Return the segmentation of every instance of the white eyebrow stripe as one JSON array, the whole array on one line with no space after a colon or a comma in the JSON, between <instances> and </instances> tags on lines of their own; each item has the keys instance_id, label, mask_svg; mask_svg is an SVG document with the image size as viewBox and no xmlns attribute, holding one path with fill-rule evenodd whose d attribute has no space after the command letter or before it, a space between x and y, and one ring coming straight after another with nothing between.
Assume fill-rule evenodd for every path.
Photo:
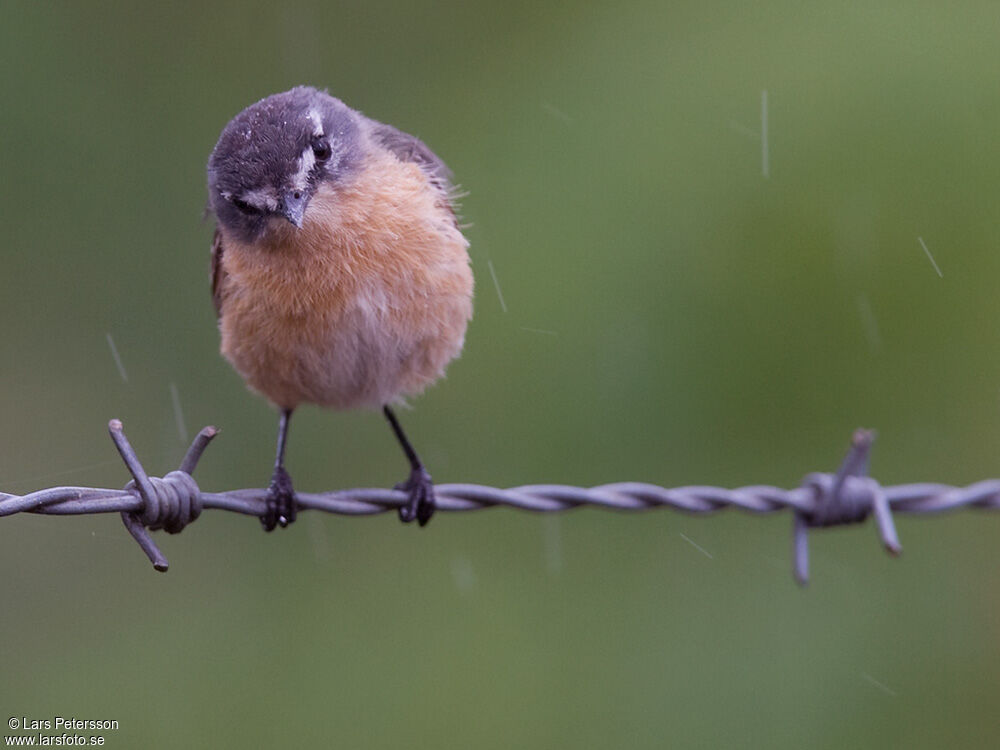
<instances>
[{"instance_id":1,"label":"white eyebrow stripe","mask_svg":"<svg viewBox=\"0 0 1000 750\"><path fill-rule=\"evenodd\" d=\"M308 112L308 117L314 125L313 136L320 136L324 135L324 131L321 117L318 111L314 109L310 109Z\"/></svg>"},{"instance_id":2,"label":"white eyebrow stripe","mask_svg":"<svg viewBox=\"0 0 1000 750\"><path fill-rule=\"evenodd\" d=\"M310 174L316 162L316 158L311 146L303 151L299 161L299 168L296 174L292 177L291 184L292 188L304 190L308 187Z\"/></svg>"}]
</instances>

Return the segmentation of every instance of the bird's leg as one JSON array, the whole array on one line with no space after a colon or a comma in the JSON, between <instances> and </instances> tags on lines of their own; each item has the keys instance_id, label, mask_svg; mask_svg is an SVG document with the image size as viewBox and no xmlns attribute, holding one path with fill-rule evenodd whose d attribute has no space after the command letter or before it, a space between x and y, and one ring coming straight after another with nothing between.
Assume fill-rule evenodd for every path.
<instances>
[{"instance_id":1,"label":"bird's leg","mask_svg":"<svg viewBox=\"0 0 1000 750\"><path fill-rule=\"evenodd\" d=\"M296 510L295 495L291 478L284 466L285 449L290 418L292 413L292 409L282 409L280 415L275 465L269 489L267 500L267 511L260 519L265 531L272 531L278 524L283 528L296 520Z\"/></svg>"},{"instance_id":2,"label":"bird's leg","mask_svg":"<svg viewBox=\"0 0 1000 750\"><path fill-rule=\"evenodd\" d=\"M385 406L383 411L411 466L411 472L408 480L395 486L395 489L408 493L408 502L397 510L402 521L408 523L416 520L420 526L426 525L433 515L435 508L435 497L432 479L407 438L393 412L389 406Z\"/></svg>"}]
</instances>

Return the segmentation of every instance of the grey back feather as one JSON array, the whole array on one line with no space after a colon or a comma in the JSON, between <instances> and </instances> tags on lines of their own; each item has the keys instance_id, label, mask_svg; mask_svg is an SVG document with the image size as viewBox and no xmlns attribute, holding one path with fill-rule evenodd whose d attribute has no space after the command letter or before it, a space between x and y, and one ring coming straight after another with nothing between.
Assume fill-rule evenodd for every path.
<instances>
[{"instance_id":1,"label":"grey back feather","mask_svg":"<svg viewBox=\"0 0 1000 750\"><path fill-rule=\"evenodd\" d=\"M447 195L452 192L452 172L442 160L425 144L419 138L377 121L367 118L373 140L391 152L402 161L417 163L439 188Z\"/></svg>"}]
</instances>

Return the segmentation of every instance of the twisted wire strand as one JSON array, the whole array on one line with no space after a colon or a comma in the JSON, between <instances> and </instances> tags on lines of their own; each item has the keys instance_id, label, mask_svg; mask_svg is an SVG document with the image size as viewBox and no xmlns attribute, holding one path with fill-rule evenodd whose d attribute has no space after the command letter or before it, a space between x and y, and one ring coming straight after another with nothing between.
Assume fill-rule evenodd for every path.
<instances>
[{"instance_id":1,"label":"twisted wire strand","mask_svg":"<svg viewBox=\"0 0 1000 750\"><path fill-rule=\"evenodd\" d=\"M789 510L810 513L815 504L808 490L803 488L785 489L763 485L729 489L705 486L663 487L635 482L624 482L587 488L564 485L529 485L505 489L466 483L435 485L437 511L471 511L503 506L537 512L559 512L586 506L622 511L641 511L664 506L694 514L709 514L732 508L760 515ZM41 490L21 496L0 492L0 517L24 512L47 515L72 515L144 511L144 502L131 491L67 486ZM893 513L929 514L965 508L1000 509L1000 480L992 479L961 487L932 483L917 483L882 487ZM359 488L318 493L296 492L297 507L350 516L373 515L393 511L407 501L403 491L379 488ZM203 508L230 511L258 517L265 512L267 489L243 489L221 492L200 492Z\"/></svg>"},{"instance_id":2,"label":"twisted wire strand","mask_svg":"<svg viewBox=\"0 0 1000 750\"><path fill-rule=\"evenodd\" d=\"M793 512L793 570L800 584L809 581L807 531L817 528L860 523L873 514L882 543L893 556L901 552L892 513L936 514L961 508L1000 509L1000 479L991 479L960 487L936 483L914 483L883 487L866 473L874 432L857 430L844 463L836 473L810 473L799 488L785 489L767 485L755 485L730 489L707 486L662 487L642 482L618 482L588 488L553 484L535 484L504 489L465 483L436 485L436 509L447 512L480 510L499 506L540 513L559 512L585 507L631 512L666 507L692 514L708 514L734 508L750 513L766 514L789 510ZM133 478L123 489L58 486L20 495L0 493L0 517L23 513L71 515L117 512L158 571L169 566L148 531L161 529L177 534L205 509L222 510L259 517L267 512L268 489L242 489L219 492L202 492L192 475L200 457L218 430L208 426L197 435L179 469L160 478L147 476L118 420L111 420L109 432ZM367 516L393 511L407 502L406 492L392 489L359 488L317 493L296 492L297 508L351 516Z\"/></svg>"}]
</instances>

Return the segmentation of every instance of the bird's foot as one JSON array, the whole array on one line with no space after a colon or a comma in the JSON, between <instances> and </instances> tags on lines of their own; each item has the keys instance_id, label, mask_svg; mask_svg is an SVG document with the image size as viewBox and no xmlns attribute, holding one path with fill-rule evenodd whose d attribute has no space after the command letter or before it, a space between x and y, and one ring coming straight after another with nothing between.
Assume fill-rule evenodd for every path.
<instances>
[{"instance_id":1,"label":"bird's foot","mask_svg":"<svg viewBox=\"0 0 1000 750\"><path fill-rule=\"evenodd\" d=\"M291 478L285 469L279 466L275 469L269 488L267 500L267 510L260 520L264 529L269 532L274 530L276 526L286 527L296 520L296 500Z\"/></svg>"},{"instance_id":2,"label":"bird's foot","mask_svg":"<svg viewBox=\"0 0 1000 750\"><path fill-rule=\"evenodd\" d=\"M435 497L434 488L431 476L421 465L412 470L408 480L395 486L395 489L406 492L408 496L407 503L399 507L398 511L400 520L406 523L416 520L421 527L425 526L431 518L435 509Z\"/></svg>"}]
</instances>

